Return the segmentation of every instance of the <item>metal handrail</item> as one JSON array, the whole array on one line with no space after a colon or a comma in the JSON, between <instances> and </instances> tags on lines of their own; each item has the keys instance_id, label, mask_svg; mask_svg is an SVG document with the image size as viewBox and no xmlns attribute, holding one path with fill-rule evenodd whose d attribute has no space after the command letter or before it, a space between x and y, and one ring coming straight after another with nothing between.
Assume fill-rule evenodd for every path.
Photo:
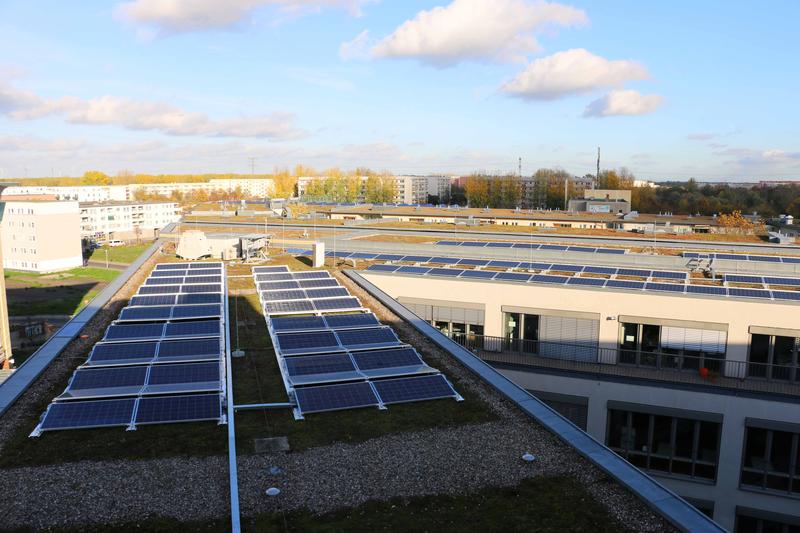
<instances>
[{"instance_id":1,"label":"metal handrail","mask_svg":"<svg viewBox=\"0 0 800 533\"><path fill-rule=\"evenodd\" d=\"M617 376L703 385L788 395L800 396L800 367L727 360L723 354L690 355L663 351L651 352L602 347L594 343L561 343L450 332L448 336L487 362L527 367L552 368Z\"/></svg>"}]
</instances>

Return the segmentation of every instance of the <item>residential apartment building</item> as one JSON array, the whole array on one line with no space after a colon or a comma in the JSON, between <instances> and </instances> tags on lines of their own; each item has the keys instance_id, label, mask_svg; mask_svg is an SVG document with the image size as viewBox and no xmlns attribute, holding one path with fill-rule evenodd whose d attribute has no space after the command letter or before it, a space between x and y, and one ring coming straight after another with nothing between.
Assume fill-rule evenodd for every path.
<instances>
[{"instance_id":1,"label":"residential apartment building","mask_svg":"<svg viewBox=\"0 0 800 533\"><path fill-rule=\"evenodd\" d=\"M75 201L47 201L25 200L16 201L9 197L5 201L5 207L2 222L2 244L3 266L8 269L38 272L53 272L78 267L83 265L81 242L79 204Z\"/></svg>"},{"instance_id":2,"label":"residential apartment building","mask_svg":"<svg viewBox=\"0 0 800 533\"><path fill-rule=\"evenodd\" d=\"M389 176L393 183L393 197L390 203L412 205L425 204L428 200L428 195L438 195L444 192L449 196L450 184L450 178L446 177L407 176ZM330 176L300 176L297 182L297 192L299 199L309 197L310 185L317 180L328 180ZM360 189L355 203L363 203L367 201L366 194L366 184L369 178L368 176L360 176Z\"/></svg>"},{"instance_id":3,"label":"residential apartment building","mask_svg":"<svg viewBox=\"0 0 800 533\"><path fill-rule=\"evenodd\" d=\"M105 203L86 203L80 204L80 237L96 239L101 241L115 239L151 239L157 237L158 231L170 223L177 222L180 218L181 212L177 202L107 202Z\"/></svg>"},{"instance_id":4,"label":"residential apartment building","mask_svg":"<svg viewBox=\"0 0 800 533\"><path fill-rule=\"evenodd\" d=\"M538 209L546 206L547 200L547 191L551 189L556 189L563 192L565 178L556 176L550 176L546 178L538 178L534 176L524 176L520 179L521 197L521 207L525 209ZM569 176L569 192L572 197L583 197L585 191L594 188L594 179L590 177Z\"/></svg>"},{"instance_id":5,"label":"residential apartment building","mask_svg":"<svg viewBox=\"0 0 800 533\"><path fill-rule=\"evenodd\" d=\"M437 197L440 203L448 203L451 196L453 182L459 178L456 176L427 176L427 195Z\"/></svg>"},{"instance_id":6,"label":"residential apartment building","mask_svg":"<svg viewBox=\"0 0 800 533\"><path fill-rule=\"evenodd\" d=\"M582 283L556 283L557 276L534 276L506 273L492 280L492 268L473 270L467 277L445 275L448 269L393 271L362 271L367 280L452 337L633 464L641 468L732 531L793 531L800 522L800 330L800 306L796 301L755 299L745 292L723 296L703 292L676 294L656 283L651 290L635 289L619 280L613 289L590 275L575 275Z\"/></svg>"},{"instance_id":7,"label":"residential apartment building","mask_svg":"<svg viewBox=\"0 0 800 533\"><path fill-rule=\"evenodd\" d=\"M96 202L123 201L128 198L128 186L124 185L104 186L14 186L5 188L2 192L3 197L47 195L63 201Z\"/></svg>"}]
</instances>

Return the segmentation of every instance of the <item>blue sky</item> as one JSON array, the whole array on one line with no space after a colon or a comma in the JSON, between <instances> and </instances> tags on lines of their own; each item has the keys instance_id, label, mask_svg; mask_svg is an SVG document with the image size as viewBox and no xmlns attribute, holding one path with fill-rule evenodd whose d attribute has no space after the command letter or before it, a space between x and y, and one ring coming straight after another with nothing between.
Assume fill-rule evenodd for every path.
<instances>
[{"instance_id":1,"label":"blue sky","mask_svg":"<svg viewBox=\"0 0 800 533\"><path fill-rule=\"evenodd\" d=\"M526 0L461 0L432 2L388 0L132 0L121 2L29 2L5 0L0 6L0 176L77 175L90 168L111 172L249 172L252 157L259 172L301 163L315 168L367 166L399 173L512 171L522 156L524 174L545 166L560 166L578 175L593 171L596 146L602 146L603 167L627 166L639 177L656 180L695 177L702 180L800 179L800 112L795 100L800 89L794 21L800 16L800 4L789 2L686 2L597 1L549 3Z\"/></svg>"}]
</instances>

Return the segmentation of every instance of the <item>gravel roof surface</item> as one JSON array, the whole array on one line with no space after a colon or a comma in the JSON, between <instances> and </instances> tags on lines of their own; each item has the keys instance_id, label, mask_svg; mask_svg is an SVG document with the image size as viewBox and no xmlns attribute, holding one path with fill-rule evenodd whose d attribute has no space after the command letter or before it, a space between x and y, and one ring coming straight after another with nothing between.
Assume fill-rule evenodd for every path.
<instances>
[{"instance_id":1,"label":"gravel roof surface","mask_svg":"<svg viewBox=\"0 0 800 533\"><path fill-rule=\"evenodd\" d=\"M496 421L455 427L436 427L419 431L390 434L355 444L336 443L299 452L239 456L239 481L242 512L244 516L305 508L316 514L358 505L368 500L440 494L461 494L491 486L513 486L526 478L545 475L567 475L574 478L619 521L634 531L668 531L674 529L626 490L518 410L379 303L349 279L337 274L341 282L384 321L394 326L402 339L415 345L424 357L463 387L466 383L497 413ZM224 519L229 516L227 456L196 458L176 457L150 460L88 461L36 467L0 470L0 493L8 495L3 521L3 527L53 528L142 521L153 515L186 521ZM55 380L62 380L79 361L71 361L62 355L0 423L0 447L18 421L31 418L25 408ZM102 312L106 320L114 317L121 303L144 276L138 273ZM263 492L272 485L281 489L281 496L269 499ZM538 458L532 464L520 460L526 451ZM80 345L72 354L84 353L86 345ZM101 320L93 334L102 334Z\"/></svg>"}]
</instances>

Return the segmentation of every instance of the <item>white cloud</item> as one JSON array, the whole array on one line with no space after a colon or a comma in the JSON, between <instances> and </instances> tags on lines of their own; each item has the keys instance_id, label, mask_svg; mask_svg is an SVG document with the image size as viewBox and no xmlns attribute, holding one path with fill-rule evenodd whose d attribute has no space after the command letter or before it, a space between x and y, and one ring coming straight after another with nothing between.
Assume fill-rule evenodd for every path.
<instances>
[{"instance_id":1,"label":"white cloud","mask_svg":"<svg viewBox=\"0 0 800 533\"><path fill-rule=\"evenodd\" d=\"M281 13L298 14L309 12L317 12L325 8L335 8L344 9L354 16L360 15L360 7L369 0L134 0L117 5L117 12L121 19L156 29L160 33L164 34L229 28L248 20L256 9L270 6L278 9Z\"/></svg>"},{"instance_id":2,"label":"white cloud","mask_svg":"<svg viewBox=\"0 0 800 533\"><path fill-rule=\"evenodd\" d=\"M764 150L747 148L729 148L715 152L718 155L728 158L733 162L743 167L760 168L780 166L797 168L800 164L800 151L788 151L781 149L768 149Z\"/></svg>"},{"instance_id":3,"label":"white cloud","mask_svg":"<svg viewBox=\"0 0 800 533\"><path fill-rule=\"evenodd\" d=\"M73 152L85 146L85 141L78 139L43 139L38 137L26 136L5 136L0 138L0 151L13 152L40 152L49 153Z\"/></svg>"},{"instance_id":4,"label":"white cloud","mask_svg":"<svg viewBox=\"0 0 800 533\"><path fill-rule=\"evenodd\" d=\"M645 67L637 62L629 60L609 60L591 53L584 49L571 49L534 60L512 80L502 86L504 92L524 99L541 100L552 100L566 96L591 92L601 88L622 86L626 81L647 79L649 75Z\"/></svg>"},{"instance_id":5,"label":"white cloud","mask_svg":"<svg viewBox=\"0 0 800 533\"><path fill-rule=\"evenodd\" d=\"M719 134L707 132L702 132L700 133L692 133L687 135L687 139L690 140L701 141L710 140L715 138L719 136Z\"/></svg>"},{"instance_id":6,"label":"white cloud","mask_svg":"<svg viewBox=\"0 0 800 533\"><path fill-rule=\"evenodd\" d=\"M589 104L584 111L583 117L602 117L626 115L628 116L649 114L660 106L663 102L663 97L654 94L648 95L644 95L634 90L616 90L609 93Z\"/></svg>"},{"instance_id":7,"label":"white cloud","mask_svg":"<svg viewBox=\"0 0 800 533\"><path fill-rule=\"evenodd\" d=\"M534 35L535 32L556 27L568 27L584 25L589 21L583 11L563 4L542 1L512 0L454 0L447 6L419 12L414 18L403 23L393 33L381 40L371 48L371 56L381 58L416 58L423 62L439 67L451 66L465 60L476 60L523 61L526 55L538 51L540 47Z\"/></svg>"},{"instance_id":8,"label":"white cloud","mask_svg":"<svg viewBox=\"0 0 800 533\"><path fill-rule=\"evenodd\" d=\"M345 60L354 59L364 59L369 57L370 39L368 30L364 30L350 41L342 43L339 48L339 54L340 58Z\"/></svg>"},{"instance_id":9,"label":"white cloud","mask_svg":"<svg viewBox=\"0 0 800 533\"><path fill-rule=\"evenodd\" d=\"M53 99L44 99L33 93L17 90L11 87L0 85L0 112L16 120L30 120L50 116L63 116L67 122L76 124L116 125L132 130L159 131L166 134L180 136L243 137L265 138L271 140L288 140L303 136L304 132L295 126L295 115L285 112L275 112L267 115L247 116L217 120L212 119L203 113L187 111L167 103L136 100L111 96L105 96L86 100L70 96Z\"/></svg>"}]
</instances>

